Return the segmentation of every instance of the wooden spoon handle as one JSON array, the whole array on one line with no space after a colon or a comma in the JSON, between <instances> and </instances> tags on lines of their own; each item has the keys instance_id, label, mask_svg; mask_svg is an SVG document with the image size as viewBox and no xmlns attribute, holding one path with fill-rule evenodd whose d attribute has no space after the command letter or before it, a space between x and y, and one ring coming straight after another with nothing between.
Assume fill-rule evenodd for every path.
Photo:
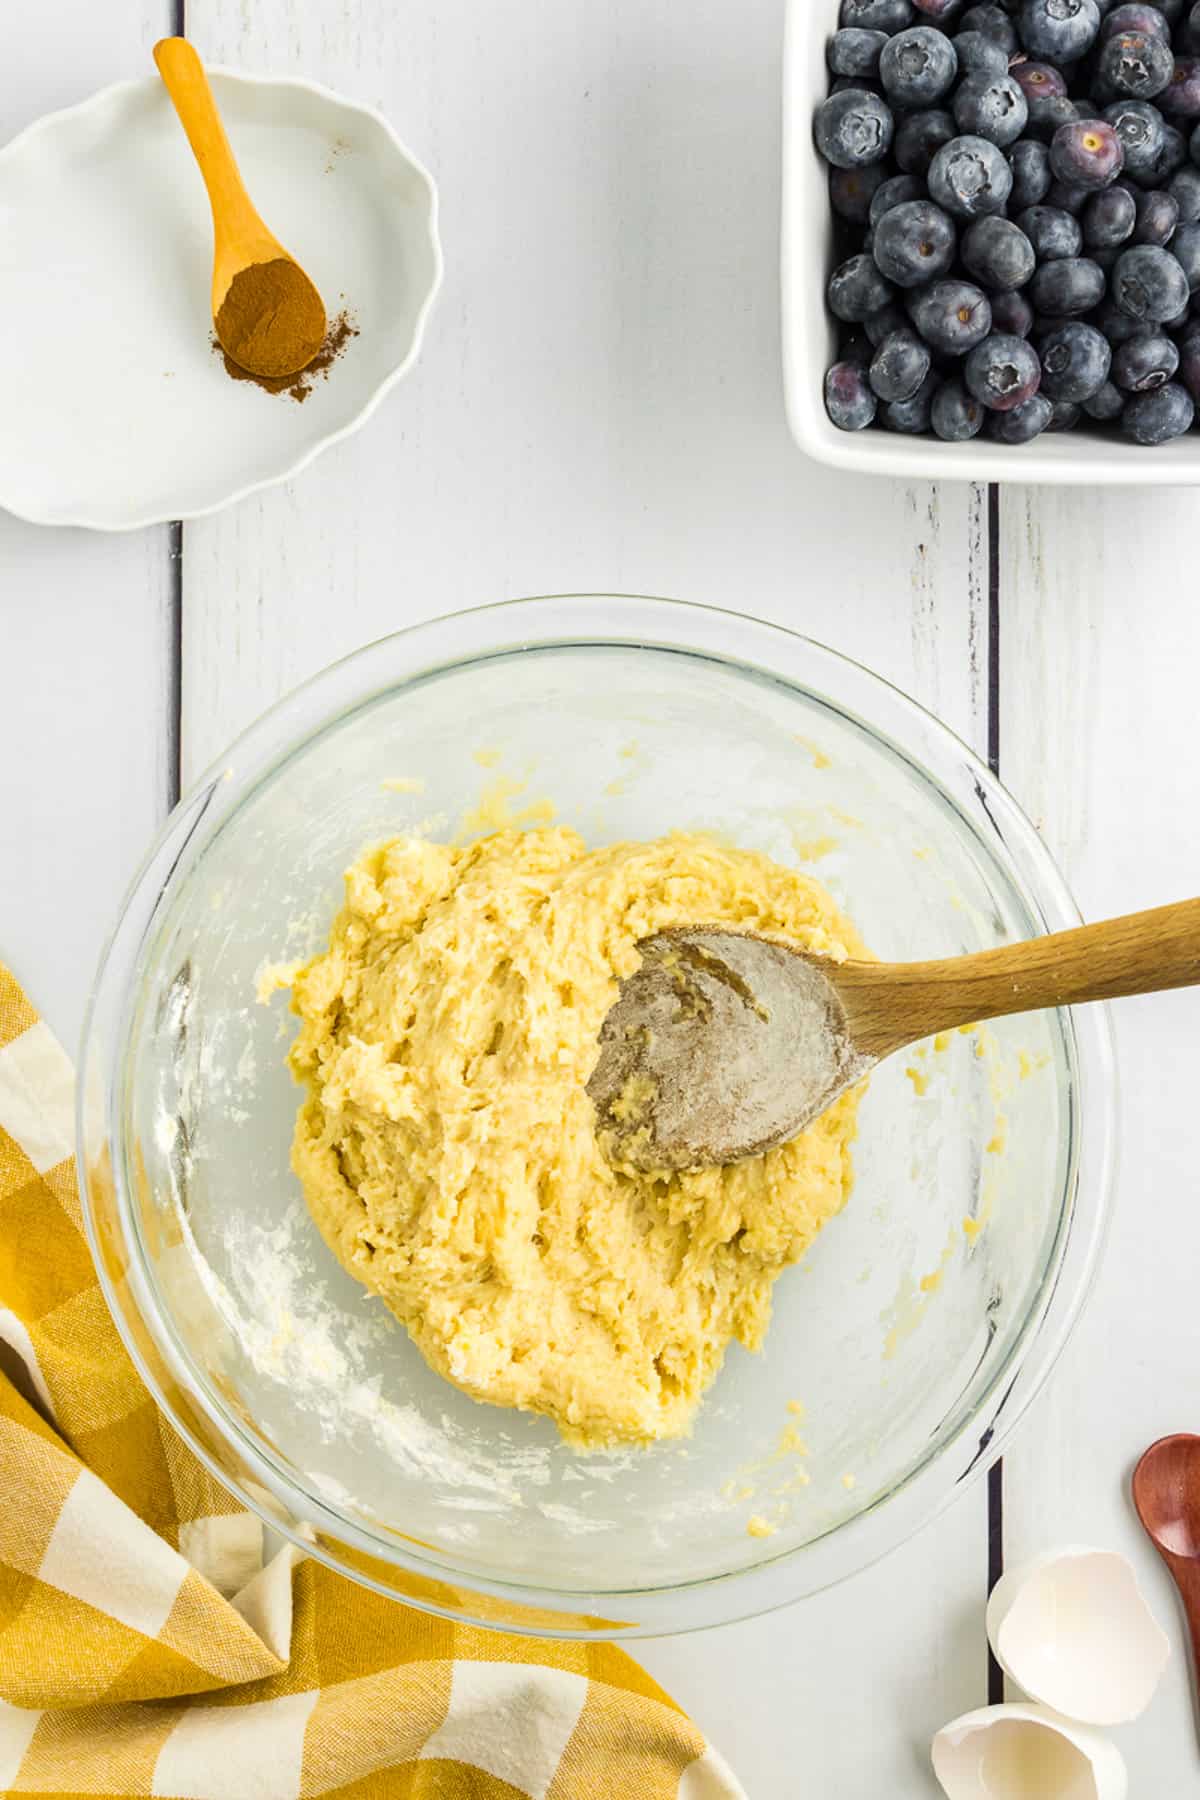
<instances>
[{"instance_id":1,"label":"wooden spoon handle","mask_svg":"<svg viewBox=\"0 0 1200 1800\"><path fill-rule=\"evenodd\" d=\"M1193 1698L1196 1709L1197 1726L1200 1730L1200 1565L1192 1558L1162 1554L1179 1593L1189 1628L1192 1650Z\"/></svg>"},{"instance_id":2,"label":"wooden spoon handle","mask_svg":"<svg viewBox=\"0 0 1200 1800\"><path fill-rule=\"evenodd\" d=\"M1200 898L965 957L936 962L891 965L845 964L838 969L835 982L845 1004L852 1035L860 1048L879 1057L929 1034L988 1018L1200 984Z\"/></svg>"},{"instance_id":3,"label":"wooden spoon handle","mask_svg":"<svg viewBox=\"0 0 1200 1800\"><path fill-rule=\"evenodd\" d=\"M208 191L215 231L219 241L225 236L250 242L270 236L248 194L223 125L204 67L193 45L182 37L167 37L157 43L152 54L186 134Z\"/></svg>"}]
</instances>

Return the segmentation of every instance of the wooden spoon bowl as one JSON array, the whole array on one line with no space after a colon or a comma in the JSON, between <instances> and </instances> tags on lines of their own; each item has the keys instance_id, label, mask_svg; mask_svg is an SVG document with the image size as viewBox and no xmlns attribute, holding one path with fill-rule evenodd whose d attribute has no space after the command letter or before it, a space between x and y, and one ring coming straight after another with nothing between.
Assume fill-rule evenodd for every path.
<instances>
[{"instance_id":1,"label":"wooden spoon bowl","mask_svg":"<svg viewBox=\"0 0 1200 1800\"><path fill-rule=\"evenodd\" d=\"M1178 1434L1159 1440L1145 1452L1134 1473L1132 1487L1134 1503L1143 1527L1166 1565L1180 1596L1188 1623L1193 1649L1193 1667L1197 1683L1198 1723L1200 1719L1200 1435Z\"/></svg>"},{"instance_id":2,"label":"wooden spoon bowl","mask_svg":"<svg viewBox=\"0 0 1200 1800\"><path fill-rule=\"evenodd\" d=\"M603 1146L613 1162L646 1169L686 1170L732 1163L790 1141L880 1060L920 1038L985 1019L1200 984L1200 898L1167 907L946 961L899 964L833 961L784 943L719 926L682 926L641 941L642 966L626 980L601 1029L599 1058L589 1083Z\"/></svg>"}]
</instances>

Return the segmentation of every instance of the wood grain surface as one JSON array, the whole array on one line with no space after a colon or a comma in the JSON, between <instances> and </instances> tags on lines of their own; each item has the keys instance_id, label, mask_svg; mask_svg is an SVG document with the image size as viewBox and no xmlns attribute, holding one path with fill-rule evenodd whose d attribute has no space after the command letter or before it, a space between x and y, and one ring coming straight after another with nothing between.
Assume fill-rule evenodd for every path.
<instances>
[{"instance_id":1,"label":"wood grain surface","mask_svg":"<svg viewBox=\"0 0 1200 1800\"><path fill-rule=\"evenodd\" d=\"M381 107L439 179L448 277L422 362L365 429L291 483L185 529L177 562L168 528L121 538L36 530L0 516L0 899L0 950L65 1037L73 1042L98 945L181 768L187 782L273 699L335 657L383 633L454 608L526 593L625 589L713 602L779 620L855 656L923 701L981 751L992 750L1094 918L1200 891L1194 694L1200 627L1190 572L1200 496L1005 490L993 542L986 492L835 478L793 450L782 417L777 308L781 9L776 0L700 0L684 9L656 0L500 0L378 7L361 0L191 0L185 25L206 59L314 78ZM1000 1550L982 1486L892 1558L834 1591L760 1621L641 1647L645 1663L697 1716L757 1800L931 1800L927 1740L938 1724L988 1698L982 1603ZM1117 1544L1133 1555L1164 1622L1173 1618L1165 1576L1130 1515L1126 1476L1145 1442L1196 1423L1193 1276L1200 1241L1193 1080L1196 998L1186 994L1127 1002L1120 1012L1125 1160L1111 1254L1090 1313L1005 1467L1004 1526L1010 1560L1063 1540ZM166 3L45 0L8 29L0 124L4 134L112 79L148 72L150 45L177 23ZM1137 1793L1183 1795L1195 1787L1195 1754L1182 1655L1147 1719L1123 1735Z\"/></svg>"}]
</instances>

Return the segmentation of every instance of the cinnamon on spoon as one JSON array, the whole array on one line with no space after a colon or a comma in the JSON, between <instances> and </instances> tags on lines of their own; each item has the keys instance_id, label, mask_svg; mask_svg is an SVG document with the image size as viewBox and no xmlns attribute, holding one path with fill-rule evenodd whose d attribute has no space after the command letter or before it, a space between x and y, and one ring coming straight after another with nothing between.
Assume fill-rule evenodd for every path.
<instances>
[{"instance_id":1,"label":"cinnamon on spoon","mask_svg":"<svg viewBox=\"0 0 1200 1800\"><path fill-rule=\"evenodd\" d=\"M192 44L181 37L163 38L153 49L156 64L186 133L208 191L214 226L212 310L217 340L232 362L252 376L277 380L298 374L315 359L325 343L327 326L325 306L314 283L263 223L247 192L222 123L204 68Z\"/></svg>"}]
</instances>

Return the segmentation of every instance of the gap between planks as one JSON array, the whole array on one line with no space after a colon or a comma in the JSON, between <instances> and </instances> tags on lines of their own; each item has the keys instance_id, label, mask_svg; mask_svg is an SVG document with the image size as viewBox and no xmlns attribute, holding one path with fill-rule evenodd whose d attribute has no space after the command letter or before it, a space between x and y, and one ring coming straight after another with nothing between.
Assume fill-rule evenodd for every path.
<instances>
[{"instance_id":1,"label":"gap between planks","mask_svg":"<svg viewBox=\"0 0 1200 1800\"><path fill-rule=\"evenodd\" d=\"M173 810L182 796L183 589L183 563L184 529L182 520L174 520L169 525L168 643L166 729L167 733L167 812ZM171 0L169 26L170 35L186 37L186 0Z\"/></svg>"},{"instance_id":2,"label":"gap between planks","mask_svg":"<svg viewBox=\"0 0 1200 1800\"><path fill-rule=\"evenodd\" d=\"M987 721L987 746L989 767L996 776L1000 774L1000 716L1001 579L1000 510L1000 486L992 483L987 491L988 644ZM1001 1457L989 1471L987 1489L988 1535L987 1564L987 1589L989 1597L1004 1572L1004 1463ZM988 1704L1001 1704L1005 1698L1005 1677L988 1643Z\"/></svg>"}]
</instances>

